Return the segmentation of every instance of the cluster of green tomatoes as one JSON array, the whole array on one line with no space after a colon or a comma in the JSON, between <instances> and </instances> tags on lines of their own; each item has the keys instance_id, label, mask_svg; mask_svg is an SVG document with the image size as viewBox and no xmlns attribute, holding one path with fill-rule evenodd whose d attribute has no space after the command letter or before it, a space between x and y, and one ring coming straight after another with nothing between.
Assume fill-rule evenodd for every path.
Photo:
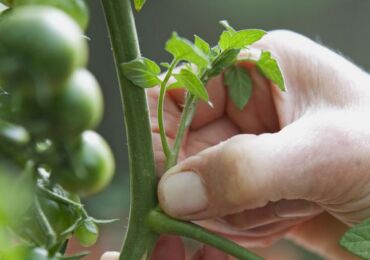
<instances>
[{"instance_id":1,"label":"cluster of green tomatoes","mask_svg":"<svg viewBox=\"0 0 370 260\"><path fill-rule=\"evenodd\" d=\"M22 183L22 189L29 191L29 195L22 202L13 197L13 204L22 204L22 209L13 212L0 208L0 226L2 220L16 237L15 248L3 251L0 244L0 259L67 259L63 254L69 238L74 234L82 245L89 246L95 243L98 235L97 223L106 222L89 217L80 202L79 196L91 195L105 188L113 176L114 162L111 150L102 137L93 130L101 120L103 112L103 98L98 82L92 74L85 68L88 55L87 40L84 34L89 18L88 8L84 0L0 0L8 8L0 14L0 176L5 175L17 183Z\"/></svg>"}]
</instances>

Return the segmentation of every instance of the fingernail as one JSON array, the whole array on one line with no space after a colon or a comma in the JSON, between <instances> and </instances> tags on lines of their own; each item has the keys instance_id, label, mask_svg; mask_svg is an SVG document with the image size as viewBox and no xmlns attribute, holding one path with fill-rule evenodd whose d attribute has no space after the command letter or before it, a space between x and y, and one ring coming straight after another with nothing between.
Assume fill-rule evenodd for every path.
<instances>
[{"instance_id":1,"label":"fingernail","mask_svg":"<svg viewBox=\"0 0 370 260\"><path fill-rule=\"evenodd\" d=\"M274 209L277 216L286 218L303 217L311 216L319 212L322 209L316 204L308 201L302 200L283 200L281 201L280 201L276 204Z\"/></svg>"},{"instance_id":2,"label":"fingernail","mask_svg":"<svg viewBox=\"0 0 370 260\"><path fill-rule=\"evenodd\" d=\"M208 200L205 188L203 183L199 175L195 173L190 171L186 171L165 176L159 187L159 193L161 198L161 202L162 206L167 213L173 216L184 216L194 214L205 209L208 204Z\"/></svg>"}]
</instances>

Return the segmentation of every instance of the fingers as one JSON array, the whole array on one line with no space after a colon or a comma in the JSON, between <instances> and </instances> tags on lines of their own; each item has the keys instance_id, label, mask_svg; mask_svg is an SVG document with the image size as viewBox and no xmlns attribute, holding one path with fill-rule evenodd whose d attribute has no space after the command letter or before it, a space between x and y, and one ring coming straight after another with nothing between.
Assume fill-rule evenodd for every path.
<instances>
[{"instance_id":1,"label":"fingers","mask_svg":"<svg viewBox=\"0 0 370 260\"><path fill-rule=\"evenodd\" d=\"M180 237L169 235L164 235L166 236L161 236L161 237L157 243L150 259L153 260L185 260L185 250L184 246Z\"/></svg>"},{"instance_id":2,"label":"fingers","mask_svg":"<svg viewBox=\"0 0 370 260\"><path fill-rule=\"evenodd\" d=\"M177 128L181 117L181 112L174 101L166 95L164 102L164 109L165 121L164 119L165 125L166 135L171 138L174 139L176 135ZM148 89L147 94L148 92L148 104L150 112L150 120L152 132L159 133L157 110L158 103L159 89L157 86L156 88Z\"/></svg>"},{"instance_id":3,"label":"fingers","mask_svg":"<svg viewBox=\"0 0 370 260\"><path fill-rule=\"evenodd\" d=\"M369 76L357 66L331 50L301 35L288 31L281 30L270 32L260 41L253 46L260 49L270 50L279 62L285 77L287 92L283 93L275 88L273 88L274 100L278 110L279 118L286 119L287 122L282 121L283 126L303 115L307 109L324 104L337 107L346 105L354 100L363 99L364 93L368 93L367 84L362 83L369 81Z\"/></svg>"},{"instance_id":4,"label":"fingers","mask_svg":"<svg viewBox=\"0 0 370 260\"><path fill-rule=\"evenodd\" d=\"M271 86L268 80L262 76L256 67L248 68L250 66L246 63L242 63L238 65L249 69L249 73L251 77L253 84L252 94L246 106L241 110L235 106L234 102L229 98L226 105L226 116L239 128L242 133L257 134L277 132L280 128L279 120L276 109L273 97L272 90L276 90L276 88Z\"/></svg>"},{"instance_id":5,"label":"fingers","mask_svg":"<svg viewBox=\"0 0 370 260\"><path fill-rule=\"evenodd\" d=\"M304 218L314 216L318 214L322 211L321 207L314 203L302 200L282 200L277 202L269 202L266 206L259 208L251 210L246 210L242 212L230 215L223 217L223 221L235 229L240 230L245 230L257 228L263 226L274 223L279 222L286 220L294 220L298 218Z\"/></svg>"},{"instance_id":6,"label":"fingers","mask_svg":"<svg viewBox=\"0 0 370 260\"><path fill-rule=\"evenodd\" d=\"M307 222L303 225L299 225L292 230L289 234L288 237L298 244L312 251L317 253L322 256L326 259L357 259L359 258L351 254L339 246L338 242L343 235L348 229L348 226L339 221L332 216L327 213L323 213L317 217Z\"/></svg>"},{"instance_id":7,"label":"fingers","mask_svg":"<svg viewBox=\"0 0 370 260\"><path fill-rule=\"evenodd\" d=\"M184 149L185 154L187 157L195 154L211 146L215 145L232 137L240 133L237 127L231 120L226 117L223 117L197 130L191 131L189 133L186 140Z\"/></svg>"},{"instance_id":8,"label":"fingers","mask_svg":"<svg viewBox=\"0 0 370 260\"><path fill-rule=\"evenodd\" d=\"M282 220L268 224L248 229L239 229L234 227L230 225L226 222L222 220L211 220L195 221L195 223L223 236L232 237L237 237L244 240L250 239L251 240L257 239L257 238L262 240L280 233L298 224L306 221L312 217L298 218L292 219Z\"/></svg>"},{"instance_id":9,"label":"fingers","mask_svg":"<svg viewBox=\"0 0 370 260\"><path fill-rule=\"evenodd\" d=\"M150 260L185 260L185 250L184 246L180 237L169 235L161 236L156 245L150 258ZM99 260L118 260L120 255L119 252L105 252Z\"/></svg>"},{"instance_id":10,"label":"fingers","mask_svg":"<svg viewBox=\"0 0 370 260\"><path fill-rule=\"evenodd\" d=\"M206 245L197 250L196 252L192 258L190 259L195 260L227 260L230 258L226 254L212 247Z\"/></svg>"},{"instance_id":11,"label":"fingers","mask_svg":"<svg viewBox=\"0 0 370 260\"><path fill-rule=\"evenodd\" d=\"M315 202L326 203L343 197L342 191L353 188L353 182L364 182L354 179L365 177L364 165L356 165L356 159L364 158L370 151L361 142L360 136L353 137L346 132L346 124L337 124L336 116L341 118L342 114L326 113L322 111L319 116L306 116L275 134L253 135L238 135L220 144L207 149L187 159L168 171L160 181L158 189L159 200L162 207L168 214L178 218L195 220L225 216L246 210L262 207L271 201L278 201L282 199L303 199ZM346 181L353 169L358 169L357 173L364 171L364 175L353 175L351 181ZM361 144L361 156L357 151ZM333 182L333 178L343 181Z\"/></svg>"},{"instance_id":12,"label":"fingers","mask_svg":"<svg viewBox=\"0 0 370 260\"><path fill-rule=\"evenodd\" d=\"M209 96L209 101L212 103L213 107L206 103L200 100L197 106L191 126L192 129L197 129L213 121L218 119L224 115L226 100L227 97L223 82L223 77L220 75L210 79L207 84L206 88ZM184 91L176 89L168 92L169 96L171 96L175 103L176 103L181 107L184 103Z\"/></svg>"},{"instance_id":13,"label":"fingers","mask_svg":"<svg viewBox=\"0 0 370 260\"><path fill-rule=\"evenodd\" d=\"M211 107L206 103L200 101L197 107L194 118L192 122L191 128L195 130L212 123L213 121L217 121L223 116L225 108L225 90L223 86L221 76L217 76L210 80L207 86L209 93L210 101L214 105ZM164 101L164 121L166 134L169 142L171 144L175 138L180 120L182 107L184 100L184 91L180 89L176 89L174 90L168 91ZM157 109L158 103L159 89L157 86L156 88L148 89L147 92L153 141L154 153L156 164L156 171L159 176L163 174L165 159L159 135L160 130L158 124ZM180 159L185 157L183 149L180 152ZM219 142L218 136L215 140ZM194 137L198 135L195 133ZM185 140L187 135L185 134ZM191 147L192 150L195 147Z\"/></svg>"}]
</instances>

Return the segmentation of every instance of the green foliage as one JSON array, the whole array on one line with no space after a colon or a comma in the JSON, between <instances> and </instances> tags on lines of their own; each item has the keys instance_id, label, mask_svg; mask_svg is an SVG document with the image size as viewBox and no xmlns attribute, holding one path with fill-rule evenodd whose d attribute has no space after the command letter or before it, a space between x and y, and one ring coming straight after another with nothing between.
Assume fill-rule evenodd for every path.
<instances>
[{"instance_id":1,"label":"green foliage","mask_svg":"<svg viewBox=\"0 0 370 260\"><path fill-rule=\"evenodd\" d=\"M158 76L160 69L156 63L146 58L140 57L127 63L120 64L124 75L136 85L145 88L153 87L159 85L167 90L178 88L184 88L195 97L201 100L208 101L209 98L205 86L208 80L213 77L225 72L225 84L228 88L228 92L231 99L241 111L249 101L252 91L252 82L246 70L233 65L239 62L238 57L241 50L260 40L267 33L262 30L253 29L237 31L229 25L227 21L220 21L221 25L225 28L221 35L217 46L211 48L209 43L196 35L194 37L194 44L187 40L180 37L174 32L171 37L166 43L165 49L173 56L173 64L161 63L162 66L168 69L164 81L161 81ZM263 51L259 60L250 62L255 62L261 73L268 79L277 85L281 90L285 90L285 86L284 79L277 61L272 57L270 52ZM181 61L185 62L184 67L178 74L173 74L173 66ZM168 85L168 80L172 75L176 81ZM159 103L160 111L163 104Z\"/></svg>"},{"instance_id":2,"label":"green foliage","mask_svg":"<svg viewBox=\"0 0 370 260\"><path fill-rule=\"evenodd\" d=\"M272 57L270 52L266 51L263 51L260 58L257 63L258 68L259 68L263 75L277 85L280 89L280 90L285 91L285 84L283 76L279 66L277 60Z\"/></svg>"},{"instance_id":3,"label":"green foliage","mask_svg":"<svg viewBox=\"0 0 370 260\"><path fill-rule=\"evenodd\" d=\"M194 35L194 45L199 48L199 49L203 51L203 53L207 55L208 56L210 55L211 51L210 45L205 41L203 39L196 35Z\"/></svg>"},{"instance_id":4,"label":"green foliage","mask_svg":"<svg viewBox=\"0 0 370 260\"><path fill-rule=\"evenodd\" d=\"M364 259L370 259L370 219L368 219L352 228L347 231L341 239L339 244L349 251L358 256L359 256Z\"/></svg>"},{"instance_id":5,"label":"green foliage","mask_svg":"<svg viewBox=\"0 0 370 260\"><path fill-rule=\"evenodd\" d=\"M146 1L147 0L134 0L134 5L136 10L139 11L141 10Z\"/></svg>"},{"instance_id":6,"label":"green foliage","mask_svg":"<svg viewBox=\"0 0 370 260\"><path fill-rule=\"evenodd\" d=\"M108 184L114 172L113 156L107 143L97 134L89 130L95 128L102 118L103 100L99 84L91 73L83 68L87 61L87 44L80 27L85 28L88 21L87 7L84 0L16 0L6 2L13 5L7 11L0 14L0 81L1 85L0 106L0 259L46 259L80 259L85 253L74 256L65 256L63 248L75 232L84 233L81 239L82 244L91 246L98 235L97 223L108 223L90 217L80 203L79 194L87 195L100 190ZM65 189L60 185L62 180L69 179ZM69 167L67 174L62 170ZM75 21L81 23L79 27ZM85 233L80 230L85 229Z\"/></svg>"},{"instance_id":7,"label":"green foliage","mask_svg":"<svg viewBox=\"0 0 370 260\"><path fill-rule=\"evenodd\" d=\"M69 15L78 23L82 30L86 30L89 20L89 12L87 4L84 0L12 0L12 6L15 7L23 5L36 5L49 6L54 7L65 12L65 13Z\"/></svg>"},{"instance_id":8,"label":"green foliage","mask_svg":"<svg viewBox=\"0 0 370 260\"><path fill-rule=\"evenodd\" d=\"M229 95L235 105L241 110L245 107L249 100L252 92L252 82L246 69L241 67L236 66L232 66L226 70L224 76L224 82L227 87Z\"/></svg>"},{"instance_id":9,"label":"green foliage","mask_svg":"<svg viewBox=\"0 0 370 260\"><path fill-rule=\"evenodd\" d=\"M136 85L143 88L149 88L153 87L161 82L158 76L161 71L159 66L153 61L147 58L141 57L129 62L121 64L121 68L126 77Z\"/></svg>"},{"instance_id":10,"label":"green foliage","mask_svg":"<svg viewBox=\"0 0 370 260\"><path fill-rule=\"evenodd\" d=\"M217 57L213 60L211 68L208 72L208 76L211 77L215 76L219 74L225 69L228 67L233 65L237 61L237 57L240 53L240 49L228 49L215 56Z\"/></svg>"},{"instance_id":11,"label":"green foliage","mask_svg":"<svg viewBox=\"0 0 370 260\"><path fill-rule=\"evenodd\" d=\"M261 39L266 33L265 31L254 29L243 30L239 31L235 31L231 29L222 32L218 44L221 50L224 50L232 48L233 49L238 49L245 48L245 47L254 43Z\"/></svg>"},{"instance_id":12,"label":"green foliage","mask_svg":"<svg viewBox=\"0 0 370 260\"><path fill-rule=\"evenodd\" d=\"M7 6L11 6L14 0L0 0L0 4L1 3Z\"/></svg>"},{"instance_id":13,"label":"green foliage","mask_svg":"<svg viewBox=\"0 0 370 260\"><path fill-rule=\"evenodd\" d=\"M183 86L192 94L198 98L202 100L207 101L209 100L208 94L203 83L190 69L185 68L181 70L179 74L175 74L174 76L176 79L179 85Z\"/></svg>"},{"instance_id":14,"label":"green foliage","mask_svg":"<svg viewBox=\"0 0 370 260\"><path fill-rule=\"evenodd\" d=\"M171 37L167 42L165 48L165 50L172 54L173 57L178 61L186 61L194 64L200 68L204 68L208 66L209 62L209 60L207 56L203 53L201 49L194 45L189 41L185 39L180 37L174 32Z\"/></svg>"}]
</instances>

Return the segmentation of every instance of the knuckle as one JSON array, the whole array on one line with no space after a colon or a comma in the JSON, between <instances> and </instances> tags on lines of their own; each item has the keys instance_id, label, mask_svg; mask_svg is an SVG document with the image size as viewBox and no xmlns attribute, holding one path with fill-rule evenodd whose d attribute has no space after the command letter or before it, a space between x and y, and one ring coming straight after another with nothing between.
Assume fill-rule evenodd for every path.
<instances>
[{"instance_id":1,"label":"knuckle","mask_svg":"<svg viewBox=\"0 0 370 260\"><path fill-rule=\"evenodd\" d=\"M248 156L247 157L244 150L243 139L240 137L235 137L224 143L221 151L221 155L218 160L219 170L221 171L220 186L223 187L223 195L224 203L235 210L237 210L235 207L240 205L244 198L245 193L244 188L245 181L244 172L248 169L245 169L248 164L247 160Z\"/></svg>"}]
</instances>

